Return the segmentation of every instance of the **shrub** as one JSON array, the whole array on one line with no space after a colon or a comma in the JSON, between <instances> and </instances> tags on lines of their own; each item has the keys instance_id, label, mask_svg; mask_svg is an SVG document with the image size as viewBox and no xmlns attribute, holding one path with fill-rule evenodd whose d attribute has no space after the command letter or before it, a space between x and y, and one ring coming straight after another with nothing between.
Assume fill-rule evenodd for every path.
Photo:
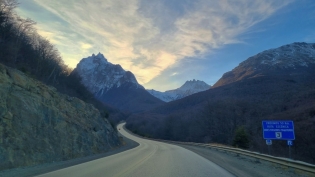
<instances>
[{"instance_id":1,"label":"shrub","mask_svg":"<svg viewBox=\"0 0 315 177\"><path fill-rule=\"evenodd\" d=\"M237 129L235 132L235 136L233 142L233 146L245 149L248 149L249 147L249 138L246 132L244 127L242 126L238 128Z\"/></svg>"}]
</instances>

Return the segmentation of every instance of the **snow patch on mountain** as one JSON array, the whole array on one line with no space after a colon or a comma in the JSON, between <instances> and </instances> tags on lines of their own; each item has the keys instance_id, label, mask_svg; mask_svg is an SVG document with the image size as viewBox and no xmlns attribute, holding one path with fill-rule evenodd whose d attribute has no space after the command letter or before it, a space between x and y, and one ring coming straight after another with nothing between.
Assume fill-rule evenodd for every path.
<instances>
[{"instance_id":1,"label":"snow patch on mountain","mask_svg":"<svg viewBox=\"0 0 315 177\"><path fill-rule=\"evenodd\" d=\"M273 49L266 50L253 56L242 62L236 67L233 70L226 73L213 85L213 89L214 88L225 85L242 80L247 79L269 75L298 75L303 71L312 69L315 65L315 43L296 42L289 44Z\"/></svg>"},{"instance_id":2,"label":"snow patch on mountain","mask_svg":"<svg viewBox=\"0 0 315 177\"><path fill-rule=\"evenodd\" d=\"M286 68L295 68L300 66L304 67L308 67L310 63L311 64L315 64L315 44L313 43L293 43L291 44L285 45L278 48L266 50L256 55L241 63L240 65L252 65L254 61L255 62L257 67L257 65L264 66L268 66Z\"/></svg>"},{"instance_id":3,"label":"snow patch on mountain","mask_svg":"<svg viewBox=\"0 0 315 177\"><path fill-rule=\"evenodd\" d=\"M210 89L211 86L202 81L196 80L195 79L193 80L184 82L186 83L180 87L180 88L163 92L158 91L151 89L152 90L147 90L150 94L166 102L168 102L180 99L196 93Z\"/></svg>"},{"instance_id":4,"label":"snow patch on mountain","mask_svg":"<svg viewBox=\"0 0 315 177\"><path fill-rule=\"evenodd\" d=\"M116 65L111 63L107 61L103 54L99 53L97 55L93 54L94 55L82 59L78 64L75 71L81 77L81 81L87 88L91 92L100 96L107 92L109 90L113 88L117 88L126 83L134 84L133 85L138 88L144 89L137 81L134 75L130 72L123 69L120 65Z\"/></svg>"}]
</instances>

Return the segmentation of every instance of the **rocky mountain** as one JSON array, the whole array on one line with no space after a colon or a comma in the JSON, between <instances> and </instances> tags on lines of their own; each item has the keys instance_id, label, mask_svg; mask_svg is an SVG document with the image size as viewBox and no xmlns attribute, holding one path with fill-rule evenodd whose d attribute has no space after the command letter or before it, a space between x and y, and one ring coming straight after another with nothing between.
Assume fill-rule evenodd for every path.
<instances>
[{"instance_id":1,"label":"rocky mountain","mask_svg":"<svg viewBox=\"0 0 315 177\"><path fill-rule=\"evenodd\" d=\"M315 64L315 44L309 43L294 43L286 45L277 48L264 51L256 55L249 58L243 62L238 66L231 71L224 74L221 79L214 84L213 88L228 84L239 81L268 75L274 75L293 76L300 77L301 75L309 73L308 70L312 68Z\"/></svg>"},{"instance_id":2,"label":"rocky mountain","mask_svg":"<svg viewBox=\"0 0 315 177\"><path fill-rule=\"evenodd\" d=\"M0 64L0 161L0 170L17 167L33 165L70 159L104 152L120 145L120 141L116 132L106 118L102 117L99 111L90 104L88 104L76 98L58 93L55 88L47 86L38 81L30 78L20 71L10 68Z\"/></svg>"},{"instance_id":3,"label":"rocky mountain","mask_svg":"<svg viewBox=\"0 0 315 177\"><path fill-rule=\"evenodd\" d=\"M203 81L201 81L193 79L194 80L187 81L179 88L173 90L169 90L164 92L157 91L153 89L149 90L147 90L150 94L166 102L168 102L180 99L196 93L207 90L211 88L211 86L207 84Z\"/></svg>"},{"instance_id":4,"label":"rocky mountain","mask_svg":"<svg viewBox=\"0 0 315 177\"><path fill-rule=\"evenodd\" d=\"M162 104L164 102L149 94L137 81L134 75L129 71L125 71L120 65L116 65L109 62L107 60L103 55L104 54L98 53L100 54L90 56L82 59L72 73L72 74L76 74L81 77L81 83L99 100L105 103L124 111L137 112L146 110Z\"/></svg>"},{"instance_id":5,"label":"rocky mountain","mask_svg":"<svg viewBox=\"0 0 315 177\"><path fill-rule=\"evenodd\" d=\"M268 153L267 147L261 133L261 120L290 120L294 121L295 133L295 150L293 154L294 159L315 163L315 152L313 151L315 145L308 142L314 142L315 138L315 84L314 80L315 76L315 45L304 43L294 43L274 49L268 50L247 59L231 71L226 73L211 89L188 96L182 99L173 101L160 106L149 112L127 118L127 128L142 135L159 139L168 139L180 141L209 142L232 145L236 130L240 127L244 128L250 140L250 149L257 152ZM275 141L273 144L273 155L287 157L287 146L285 141Z\"/></svg>"}]
</instances>

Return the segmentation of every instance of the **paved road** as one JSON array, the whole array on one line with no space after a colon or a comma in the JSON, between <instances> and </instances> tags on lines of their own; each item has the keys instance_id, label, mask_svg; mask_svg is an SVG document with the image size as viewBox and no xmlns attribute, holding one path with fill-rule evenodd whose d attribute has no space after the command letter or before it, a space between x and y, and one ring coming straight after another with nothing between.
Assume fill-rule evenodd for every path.
<instances>
[{"instance_id":1,"label":"paved road","mask_svg":"<svg viewBox=\"0 0 315 177\"><path fill-rule=\"evenodd\" d=\"M110 156L77 165L56 171L40 175L41 177L60 176L66 176L85 177L89 176L116 177L200 177L204 176L207 177L219 177L221 176L226 177L233 176L233 175L210 161L188 150L178 146L144 139L131 135L122 128L123 124L118 125L119 131L122 135L139 143L140 145L135 148Z\"/></svg>"}]
</instances>

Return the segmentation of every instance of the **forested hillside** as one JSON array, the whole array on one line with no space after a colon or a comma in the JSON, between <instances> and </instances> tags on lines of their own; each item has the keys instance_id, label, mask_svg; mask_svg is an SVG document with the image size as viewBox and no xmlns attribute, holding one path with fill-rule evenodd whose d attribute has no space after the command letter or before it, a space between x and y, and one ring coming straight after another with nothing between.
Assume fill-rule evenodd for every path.
<instances>
[{"instance_id":1,"label":"forested hillside","mask_svg":"<svg viewBox=\"0 0 315 177\"><path fill-rule=\"evenodd\" d=\"M56 88L60 92L75 97L79 98L96 106L104 116L108 117L108 112L117 112L116 110L97 101L89 91L80 83L80 79L75 76L70 76L71 68L65 65L56 47L47 39L38 34L35 27L36 23L30 19L24 19L18 16L14 11L18 4L17 0L0 0L0 62L6 65L19 70L31 77L43 82Z\"/></svg>"},{"instance_id":2,"label":"forested hillside","mask_svg":"<svg viewBox=\"0 0 315 177\"><path fill-rule=\"evenodd\" d=\"M0 170L41 164L72 159L102 153L121 145L121 142L115 130L108 120L109 116L109 111L116 111L96 100L92 96L80 83L80 78L69 75L71 70L64 63L57 49L46 39L37 34L35 27L35 22L30 19L24 19L15 14L14 9L19 4L14 0L0 0L0 64L0 98ZM118 113L112 118L117 118Z\"/></svg>"}]
</instances>

